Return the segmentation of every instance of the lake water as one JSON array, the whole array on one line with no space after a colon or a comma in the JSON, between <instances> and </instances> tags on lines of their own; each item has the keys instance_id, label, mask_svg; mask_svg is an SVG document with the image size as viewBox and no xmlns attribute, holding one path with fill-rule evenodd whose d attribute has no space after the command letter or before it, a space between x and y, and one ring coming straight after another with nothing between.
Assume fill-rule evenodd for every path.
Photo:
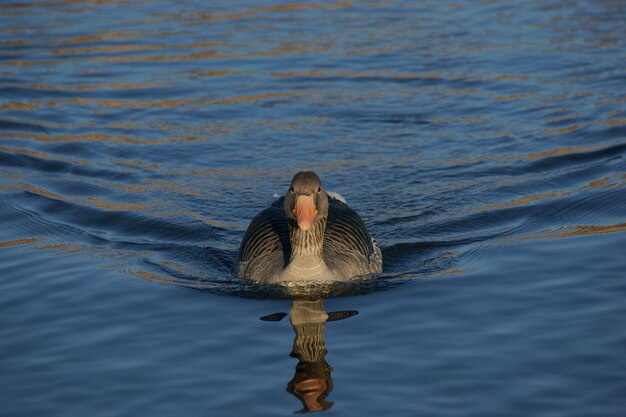
<instances>
[{"instance_id":1,"label":"lake water","mask_svg":"<svg viewBox=\"0 0 626 417\"><path fill-rule=\"evenodd\" d=\"M624 1L346 2L331 3L221 2L15 1L0 4L0 416L287 416L306 408L337 416L625 416L626 410L626 34ZM319 291L324 300L291 300L292 292L239 284L230 271L248 221L277 193L284 194L294 173L302 168L317 171L327 189L340 192L361 215L383 250L384 272L370 281Z\"/></svg>"}]
</instances>

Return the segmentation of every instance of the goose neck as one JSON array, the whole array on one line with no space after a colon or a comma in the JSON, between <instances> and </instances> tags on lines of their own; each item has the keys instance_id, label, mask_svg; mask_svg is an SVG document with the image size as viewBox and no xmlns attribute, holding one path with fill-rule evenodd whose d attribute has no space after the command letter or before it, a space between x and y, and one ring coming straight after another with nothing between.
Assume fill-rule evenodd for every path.
<instances>
[{"instance_id":1,"label":"goose neck","mask_svg":"<svg viewBox=\"0 0 626 417\"><path fill-rule=\"evenodd\" d=\"M290 263L294 261L307 259L313 261L323 262L323 244L326 221L326 217L317 218L308 230L304 231L299 228L295 220L289 219L291 251L291 256Z\"/></svg>"}]
</instances>

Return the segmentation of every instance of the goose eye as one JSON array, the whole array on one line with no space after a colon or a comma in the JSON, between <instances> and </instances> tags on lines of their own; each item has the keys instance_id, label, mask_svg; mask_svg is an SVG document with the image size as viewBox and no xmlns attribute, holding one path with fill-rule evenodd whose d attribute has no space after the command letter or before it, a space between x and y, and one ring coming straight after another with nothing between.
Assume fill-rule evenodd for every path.
<instances>
[{"instance_id":1,"label":"goose eye","mask_svg":"<svg viewBox=\"0 0 626 417\"><path fill-rule=\"evenodd\" d=\"M321 191L321 186L318 186L317 192L320 193Z\"/></svg>"},{"instance_id":2,"label":"goose eye","mask_svg":"<svg viewBox=\"0 0 626 417\"><path fill-rule=\"evenodd\" d=\"M292 185L290 188L290 192L293 192L291 193L295 192L295 189Z\"/></svg>"}]
</instances>

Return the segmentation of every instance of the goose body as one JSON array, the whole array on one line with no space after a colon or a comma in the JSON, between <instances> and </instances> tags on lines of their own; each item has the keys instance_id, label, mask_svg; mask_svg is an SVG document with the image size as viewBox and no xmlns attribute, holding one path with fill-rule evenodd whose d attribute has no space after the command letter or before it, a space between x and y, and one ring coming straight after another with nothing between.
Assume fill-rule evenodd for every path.
<instances>
[{"instance_id":1,"label":"goose body","mask_svg":"<svg viewBox=\"0 0 626 417\"><path fill-rule=\"evenodd\" d=\"M341 281L382 271L382 258L380 250L368 232L363 222L356 212L334 194L325 192L322 188L318 176L311 172L299 172L294 178L287 194L259 213L251 222L245 234L240 247L235 266L237 276L244 281L266 284L301 281Z\"/></svg>"}]
</instances>

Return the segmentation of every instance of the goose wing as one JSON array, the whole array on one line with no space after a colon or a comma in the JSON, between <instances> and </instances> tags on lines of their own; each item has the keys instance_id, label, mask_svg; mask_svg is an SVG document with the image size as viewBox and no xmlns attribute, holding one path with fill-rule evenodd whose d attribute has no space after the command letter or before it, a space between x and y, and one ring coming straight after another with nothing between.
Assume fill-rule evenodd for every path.
<instances>
[{"instance_id":1,"label":"goose wing","mask_svg":"<svg viewBox=\"0 0 626 417\"><path fill-rule=\"evenodd\" d=\"M348 276L362 275L382 271L382 259L381 252L375 241L368 232L364 223L357 213L346 204L338 199L329 197L329 205L328 216L324 238L324 258L327 265L336 271L339 275Z\"/></svg>"},{"instance_id":2,"label":"goose wing","mask_svg":"<svg viewBox=\"0 0 626 417\"><path fill-rule=\"evenodd\" d=\"M290 257L290 250L289 229L283 206L284 202L284 196L255 216L248 227L241 244L236 261L236 273L241 278L258 281L266 279L286 266Z\"/></svg>"}]
</instances>

